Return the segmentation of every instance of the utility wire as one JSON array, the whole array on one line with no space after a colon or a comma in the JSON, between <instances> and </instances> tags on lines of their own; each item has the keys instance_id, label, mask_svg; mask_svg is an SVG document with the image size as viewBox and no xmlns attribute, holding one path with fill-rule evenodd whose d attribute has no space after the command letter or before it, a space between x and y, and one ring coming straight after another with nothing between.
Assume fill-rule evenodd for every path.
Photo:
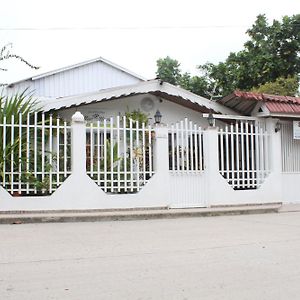
<instances>
[{"instance_id":1,"label":"utility wire","mask_svg":"<svg viewBox=\"0 0 300 300\"><path fill-rule=\"evenodd\" d=\"M63 31L84 30L136 30L159 29L167 29L165 30L174 29L212 29L235 28L245 28L248 26L244 25L200 25L198 26L132 26L122 27L114 26L92 27L40 27L42 28L34 27L0 27L1 32L2 31Z\"/></svg>"}]
</instances>

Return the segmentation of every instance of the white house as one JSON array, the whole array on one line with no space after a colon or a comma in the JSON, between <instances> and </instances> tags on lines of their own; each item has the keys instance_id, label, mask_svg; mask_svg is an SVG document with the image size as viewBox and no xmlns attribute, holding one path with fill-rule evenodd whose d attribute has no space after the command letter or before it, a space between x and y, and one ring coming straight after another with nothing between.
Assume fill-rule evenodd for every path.
<instances>
[{"instance_id":1,"label":"white house","mask_svg":"<svg viewBox=\"0 0 300 300\"><path fill-rule=\"evenodd\" d=\"M29 88L40 99L45 115L35 115L24 120L11 120L1 127L10 134L9 139L26 136L26 146L19 145L15 151L24 157L25 164L8 161L4 165L0 195L0 210L19 210L148 207L158 206L169 207L201 207L219 205L250 204L300 201L296 191L296 183L300 178L300 143L296 136L298 122L292 122L300 117L300 98L283 97L236 92L218 102L209 100L160 80L147 80L103 58L95 59L12 83L6 87L9 94ZM126 112L131 113L137 110L149 119L145 124L125 117ZM42 187L21 179L24 172L31 173L32 177L43 183ZM155 124L155 118L161 113L161 120ZM18 156L15 152L10 158Z\"/></svg>"}]
</instances>

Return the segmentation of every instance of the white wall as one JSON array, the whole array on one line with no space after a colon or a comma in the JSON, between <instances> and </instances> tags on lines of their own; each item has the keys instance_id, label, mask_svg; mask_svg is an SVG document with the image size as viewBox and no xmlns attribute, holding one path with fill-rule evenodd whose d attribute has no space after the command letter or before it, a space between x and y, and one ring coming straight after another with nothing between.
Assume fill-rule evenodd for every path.
<instances>
[{"instance_id":1,"label":"white wall","mask_svg":"<svg viewBox=\"0 0 300 300\"><path fill-rule=\"evenodd\" d=\"M300 194L299 189L300 177L300 173L284 173L282 174L283 194L283 201L286 203L300 203Z\"/></svg>"},{"instance_id":2,"label":"white wall","mask_svg":"<svg viewBox=\"0 0 300 300\"><path fill-rule=\"evenodd\" d=\"M53 75L34 80L31 80L15 84L14 87L7 89L9 93L25 90L27 88L35 93L35 96L50 97L60 97L96 91L103 89L119 86L129 85L141 82L141 80L131 75L100 61L85 65L57 73Z\"/></svg>"},{"instance_id":3,"label":"white wall","mask_svg":"<svg viewBox=\"0 0 300 300\"><path fill-rule=\"evenodd\" d=\"M183 120L186 118L204 128L208 126L207 120L202 118L202 113L195 111L175 103L147 94L145 95L138 95L109 101L105 101L87 105L83 105L77 108L77 107L61 110L58 112L61 117L67 120L71 120L72 115L78 110L86 117L87 115L90 119L95 114L99 114L100 116L105 118L114 117L118 115L123 116L126 111L140 110L148 115L150 119L149 124L154 124L154 114L158 108L162 115L162 123L171 124ZM146 97L150 97L154 101L154 106L152 110L148 112L144 111L141 106L141 100Z\"/></svg>"}]
</instances>

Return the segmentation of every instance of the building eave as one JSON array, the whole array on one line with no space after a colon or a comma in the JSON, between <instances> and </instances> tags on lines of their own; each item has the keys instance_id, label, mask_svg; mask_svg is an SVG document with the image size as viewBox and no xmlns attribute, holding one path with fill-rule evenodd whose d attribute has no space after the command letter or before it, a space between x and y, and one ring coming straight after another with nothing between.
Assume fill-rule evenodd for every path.
<instances>
[{"instance_id":1,"label":"building eave","mask_svg":"<svg viewBox=\"0 0 300 300\"><path fill-rule=\"evenodd\" d=\"M189 103L190 108L204 112L211 111L222 114L236 114L233 110L213 101L207 99L192 93L179 87L174 86L168 83L163 82L160 80L150 80L136 84L106 89L95 92L59 98L48 101L44 103L44 111L51 111L70 108L104 101L108 101L125 97L143 94L151 94L162 97L169 98L168 100L175 102Z\"/></svg>"}]
</instances>

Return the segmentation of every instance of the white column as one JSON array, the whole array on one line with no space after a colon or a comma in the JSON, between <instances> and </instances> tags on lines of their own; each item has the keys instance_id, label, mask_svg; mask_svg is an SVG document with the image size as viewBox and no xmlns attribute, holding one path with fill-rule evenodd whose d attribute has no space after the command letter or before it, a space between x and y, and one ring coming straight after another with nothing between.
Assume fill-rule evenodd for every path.
<instances>
[{"instance_id":1,"label":"white column","mask_svg":"<svg viewBox=\"0 0 300 300\"><path fill-rule=\"evenodd\" d=\"M151 182L156 184L151 187L155 187L155 191L152 191L153 195L157 198L158 203L164 203L163 205L171 206L170 191L171 187L170 186L169 158L168 137L168 129L165 125L161 124L157 124L154 129L155 133L155 137L153 153L154 173L155 173Z\"/></svg>"},{"instance_id":2,"label":"white column","mask_svg":"<svg viewBox=\"0 0 300 300\"><path fill-rule=\"evenodd\" d=\"M211 206L211 205L216 199L215 193L216 194L218 193L217 188L215 183L217 183L219 178L219 164L218 141L218 127L208 127L204 132L203 138L204 162L204 171L206 183L206 192L205 190L206 198L206 202L207 206Z\"/></svg>"},{"instance_id":3,"label":"white column","mask_svg":"<svg viewBox=\"0 0 300 300\"><path fill-rule=\"evenodd\" d=\"M168 173L169 171L169 157L168 136L168 128L162 124L157 124L155 128L155 133L154 154L154 169L155 173Z\"/></svg>"},{"instance_id":4,"label":"white column","mask_svg":"<svg viewBox=\"0 0 300 300\"><path fill-rule=\"evenodd\" d=\"M268 118L266 121L266 125L267 133L270 134L270 144L269 151L271 168L271 172L273 172L277 174L281 174L282 170L282 165L281 167L282 162L281 143L281 136L280 131L275 132L276 125L279 120L277 119Z\"/></svg>"},{"instance_id":5,"label":"white column","mask_svg":"<svg viewBox=\"0 0 300 300\"><path fill-rule=\"evenodd\" d=\"M76 112L72 117L72 123L71 128L72 136L71 140L72 140L71 146L72 166L72 174L77 174L81 175L86 174L86 129L84 117L80 112Z\"/></svg>"}]
</instances>

